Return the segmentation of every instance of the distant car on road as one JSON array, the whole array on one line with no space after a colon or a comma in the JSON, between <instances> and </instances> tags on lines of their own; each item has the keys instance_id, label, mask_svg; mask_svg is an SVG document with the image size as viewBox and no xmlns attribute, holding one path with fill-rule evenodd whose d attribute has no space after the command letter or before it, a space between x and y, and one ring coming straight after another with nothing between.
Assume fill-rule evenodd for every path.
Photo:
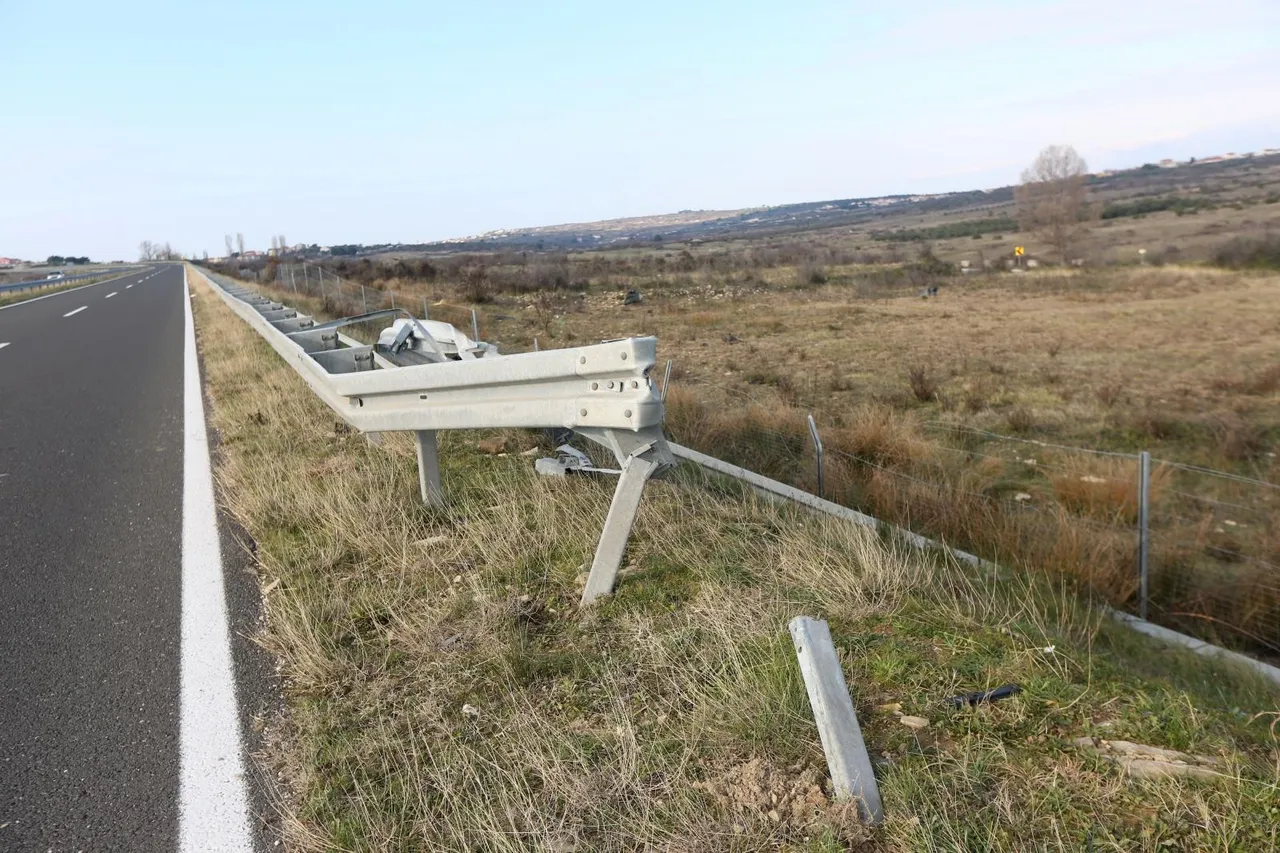
<instances>
[{"instance_id":1,"label":"distant car on road","mask_svg":"<svg viewBox=\"0 0 1280 853\"><path fill-rule=\"evenodd\" d=\"M46 280L55 280L63 278L65 274L63 271L56 271L50 273L46 275Z\"/></svg>"}]
</instances>

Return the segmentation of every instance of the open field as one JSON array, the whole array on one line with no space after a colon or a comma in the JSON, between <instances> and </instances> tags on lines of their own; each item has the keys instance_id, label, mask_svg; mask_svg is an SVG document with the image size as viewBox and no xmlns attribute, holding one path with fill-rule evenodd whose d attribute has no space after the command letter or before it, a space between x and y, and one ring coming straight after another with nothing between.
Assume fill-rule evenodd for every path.
<instances>
[{"instance_id":1,"label":"open field","mask_svg":"<svg viewBox=\"0 0 1280 853\"><path fill-rule=\"evenodd\" d=\"M760 501L741 488L683 468L647 491L618 593L598 609L577 610L578 584L608 502L609 482L538 479L527 457L479 454L470 435L448 435L441 448L448 507L434 511L419 504L412 446L399 435L377 448L340 428L295 373L199 283L194 304L214 426L221 437L217 474L222 498L251 536L269 617L260 641L280 658L288 712L266 725L290 843L298 849L630 850L1275 849L1280 761L1272 690L1187 655L1155 647L1106 620L1072 592L1034 576L980 579L937 557L904 550L872 533ZM876 764L888 821L872 834L828 798L825 768L784 623L799 612L829 619ZM1212 760L1203 778L1133 778L1074 739L1090 735L1182 750ZM1008 681L1021 682L1025 692L995 706L944 712L946 696ZM894 712L929 719L924 729L910 730ZM535 437L512 433L512 451L534 446Z\"/></svg>"}]
</instances>

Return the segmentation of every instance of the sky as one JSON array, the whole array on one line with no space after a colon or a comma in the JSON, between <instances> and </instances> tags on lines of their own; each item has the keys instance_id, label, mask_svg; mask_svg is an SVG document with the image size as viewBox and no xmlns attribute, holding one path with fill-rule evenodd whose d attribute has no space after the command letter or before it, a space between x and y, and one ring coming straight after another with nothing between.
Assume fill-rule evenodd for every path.
<instances>
[{"instance_id":1,"label":"sky","mask_svg":"<svg viewBox=\"0 0 1280 853\"><path fill-rule=\"evenodd\" d=\"M180 252L223 254L223 234L244 233L247 247L266 249L276 233L293 243L424 242L493 230L699 209L723 209L883 194L959 190L1012 184L1044 145L1073 144L1094 170L1280 145L1280 3L1275 0L1031 0L790 2L651 0L645 3L268 0L75 2L0 0L0 256L88 255L97 260L136 258L140 241L168 242Z\"/></svg>"}]
</instances>

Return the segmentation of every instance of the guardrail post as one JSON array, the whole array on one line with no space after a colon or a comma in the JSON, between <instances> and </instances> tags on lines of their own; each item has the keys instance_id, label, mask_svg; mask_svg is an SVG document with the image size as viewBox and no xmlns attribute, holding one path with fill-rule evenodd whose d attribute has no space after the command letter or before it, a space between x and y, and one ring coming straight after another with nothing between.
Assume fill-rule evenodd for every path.
<instances>
[{"instance_id":1,"label":"guardrail post","mask_svg":"<svg viewBox=\"0 0 1280 853\"><path fill-rule=\"evenodd\" d=\"M658 467L658 463L640 456L631 455L623 462L622 470L597 548L581 601L584 606L612 592L639 505L645 483Z\"/></svg>"},{"instance_id":2,"label":"guardrail post","mask_svg":"<svg viewBox=\"0 0 1280 853\"><path fill-rule=\"evenodd\" d=\"M1139 616L1146 621L1148 617L1149 593L1149 546L1150 454L1146 450L1139 453L1138 525L1139 529L1138 554L1139 595Z\"/></svg>"},{"instance_id":3,"label":"guardrail post","mask_svg":"<svg viewBox=\"0 0 1280 853\"><path fill-rule=\"evenodd\" d=\"M819 432L812 414L808 414L808 426L815 447L817 470L817 495L820 499L824 497L824 451Z\"/></svg>"},{"instance_id":4,"label":"guardrail post","mask_svg":"<svg viewBox=\"0 0 1280 853\"><path fill-rule=\"evenodd\" d=\"M826 622L799 615L788 624L838 801L855 798L863 820L872 826L883 821L883 807L870 760L839 660Z\"/></svg>"},{"instance_id":5,"label":"guardrail post","mask_svg":"<svg viewBox=\"0 0 1280 853\"><path fill-rule=\"evenodd\" d=\"M415 432L417 455L419 471L419 481L421 496L424 503L434 506L443 505L443 493L440 475L436 432L432 430L420 430Z\"/></svg>"}]
</instances>

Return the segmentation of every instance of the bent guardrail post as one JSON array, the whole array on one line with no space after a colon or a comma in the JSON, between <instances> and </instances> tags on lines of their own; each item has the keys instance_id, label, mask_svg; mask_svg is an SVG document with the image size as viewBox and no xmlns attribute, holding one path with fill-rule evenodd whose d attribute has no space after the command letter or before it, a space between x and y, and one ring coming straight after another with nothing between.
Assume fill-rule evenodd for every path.
<instances>
[{"instance_id":1,"label":"bent guardrail post","mask_svg":"<svg viewBox=\"0 0 1280 853\"><path fill-rule=\"evenodd\" d=\"M443 429L568 428L612 452L622 472L598 544L582 603L587 604L612 591L646 482L676 464L663 433L663 403L649 376L656 359L656 341L653 337L620 339L581 347L502 355L492 345L470 338L449 324L412 317L404 308L380 310L323 323L214 273L202 271L224 303L260 334L342 420L365 434L405 430L415 433L421 499L429 505L443 502L436 433ZM343 326L403 316L382 332L376 345L365 345L341 333Z\"/></svg>"},{"instance_id":2,"label":"bent guardrail post","mask_svg":"<svg viewBox=\"0 0 1280 853\"><path fill-rule=\"evenodd\" d=\"M883 820L883 807L870 759L827 623L803 615L790 620L789 628L835 791L837 800L855 799L864 822L875 826Z\"/></svg>"}]
</instances>

